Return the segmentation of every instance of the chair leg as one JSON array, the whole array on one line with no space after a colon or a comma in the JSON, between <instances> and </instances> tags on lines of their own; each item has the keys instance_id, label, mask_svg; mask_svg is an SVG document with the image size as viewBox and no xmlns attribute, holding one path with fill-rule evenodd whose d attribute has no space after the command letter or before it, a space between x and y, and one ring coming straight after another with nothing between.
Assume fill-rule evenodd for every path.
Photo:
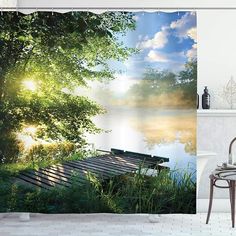
<instances>
[{"instance_id":1,"label":"chair leg","mask_svg":"<svg viewBox=\"0 0 236 236\"><path fill-rule=\"evenodd\" d=\"M230 189L231 193L231 214L232 226L234 229L235 223L235 181L230 181L230 185L231 191Z\"/></svg>"},{"instance_id":2,"label":"chair leg","mask_svg":"<svg viewBox=\"0 0 236 236\"><path fill-rule=\"evenodd\" d=\"M213 179L210 179L210 193L209 204L207 217L206 222L206 224L208 224L210 217L212 206L213 199L213 195L214 181Z\"/></svg>"},{"instance_id":3,"label":"chair leg","mask_svg":"<svg viewBox=\"0 0 236 236\"><path fill-rule=\"evenodd\" d=\"M232 191L231 186L231 180L229 183L229 190L230 204L232 210L232 193L231 189Z\"/></svg>"}]
</instances>

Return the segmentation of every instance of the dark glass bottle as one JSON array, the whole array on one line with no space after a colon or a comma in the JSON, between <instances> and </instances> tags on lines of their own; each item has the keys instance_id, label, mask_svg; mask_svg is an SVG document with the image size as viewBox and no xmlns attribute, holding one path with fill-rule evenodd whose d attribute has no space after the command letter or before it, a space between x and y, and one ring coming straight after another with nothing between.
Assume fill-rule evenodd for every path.
<instances>
[{"instance_id":1,"label":"dark glass bottle","mask_svg":"<svg viewBox=\"0 0 236 236\"><path fill-rule=\"evenodd\" d=\"M204 92L202 96L202 108L205 109L210 109L210 94L208 92L207 86L205 86Z\"/></svg>"}]
</instances>

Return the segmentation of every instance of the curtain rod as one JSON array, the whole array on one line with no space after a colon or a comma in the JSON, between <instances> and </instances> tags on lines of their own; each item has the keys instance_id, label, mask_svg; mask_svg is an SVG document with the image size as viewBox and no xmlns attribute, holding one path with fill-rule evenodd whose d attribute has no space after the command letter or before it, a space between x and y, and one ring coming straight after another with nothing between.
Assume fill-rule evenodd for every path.
<instances>
[{"instance_id":1,"label":"curtain rod","mask_svg":"<svg viewBox=\"0 0 236 236\"><path fill-rule=\"evenodd\" d=\"M18 6L20 7L0 7L1 10L4 11L10 10L14 11L25 10L47 10L51 11L60 10L69 10L73 11L80 10L123 10L141 10L139 11L146 10L151 10L149 11L156 10L202 10L236 10L236 6L234 7L106 7L108 8L104 7L22 7Z\"/></svg>"}]
</instances>

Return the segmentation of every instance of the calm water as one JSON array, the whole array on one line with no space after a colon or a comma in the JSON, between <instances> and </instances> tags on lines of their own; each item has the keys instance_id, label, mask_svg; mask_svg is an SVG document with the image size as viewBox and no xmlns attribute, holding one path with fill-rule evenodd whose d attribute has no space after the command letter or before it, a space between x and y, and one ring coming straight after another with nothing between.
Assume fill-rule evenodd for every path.
<instances>
[{"instance_id":1,"label":"calm water","mask_svg":"<svg viewBox=\"0 0 236 236\"><path fill-rule=\"evenodd\" d=\"M196 168L196 159L195 155L196 145L196 110L168 110L136 108L135 109L125 108L119 108L117 109L111 109L104 115L97 116L94 121L98 126L106 131L100 134L90 135L88 137L89 142L95 144L95 148L99 149L108 150L114 148L149 154L166 157L170 158L170 162L165 164L172 169L177 168L185 169L189 172L195 172Z\"/></svg>"}]
</instances>

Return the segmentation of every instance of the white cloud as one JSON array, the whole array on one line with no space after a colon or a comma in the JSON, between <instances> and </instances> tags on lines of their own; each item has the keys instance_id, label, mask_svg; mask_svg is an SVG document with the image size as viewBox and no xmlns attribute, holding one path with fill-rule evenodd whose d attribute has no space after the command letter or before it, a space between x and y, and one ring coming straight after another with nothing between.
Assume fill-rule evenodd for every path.
<instances>
[{"instance_id":1,"label":"white cloud","mask_svg":"<svg viewBox=\"0 0 236 236\"><path fill-rule=\"evenodd\" d=\"M151 51L149 52L146 59L151 62L162 62L164 63L169 61L166 55L165 55L153 50L149 50Z\"/></svg>"},{"instance_id":2,"label":"white cloud","mask_svg":"<svg viewBox=\"0 0 236 236\"><path fill-rule=\"evenodd\" d=\"M195 44L197 43L193 44L191 49L187 51L186 55L188 59L188 61L190 61L197 58L197 44Z\"/></svg>"},{"instance_id":3,"label":"white cloud","mask_svg":"<svg viewBox=\"0 0 236 236\"><path fill-rule=\"evenodd\" d=\"M132 17L133 19L134 20L137 22L139 20L139 16L135 15Z\"/></svg>"},{"instance_id":4,"label":"white cloud","mask_svg":"<svg viewBox=\"0 0 236 236\"><path fill-rule=\"evenodd\" d=\"M175 30L175 32L176 36L180 38L182 40L188 38L188 37L194 40L195 43L197 41L196 32L196 17L195 12L189 12L185 14L181 17L181 18L175 21L171 22L170 27L171 29Z\"/></svg>"},{"instance_id":5,"label":"white cloud","mask_svg":"<svg viewBox=\"0 0 236 236\"><path fill-rule=\"evenodd\" d=\"M187 32L188 38L189 36L192 40L193 38L193 40L196 44L197 40L197 31L196 27L194 27L190 28Z\"/></svg>"},{"instance_id":6,"label":"white cloud","mask_svg":"<svg viewBox=\"0 0 236 236\"><path fill-rule=\"evenodd\" d=\"M168 33L166 29L167 28L162 28L162 30L156 33L153 38L149 39L144 39L144 41L138 43L137 47L142 49L149 48L155 49L162 48L165 46L168 41Z\"/></svg>"}]
</instances>

